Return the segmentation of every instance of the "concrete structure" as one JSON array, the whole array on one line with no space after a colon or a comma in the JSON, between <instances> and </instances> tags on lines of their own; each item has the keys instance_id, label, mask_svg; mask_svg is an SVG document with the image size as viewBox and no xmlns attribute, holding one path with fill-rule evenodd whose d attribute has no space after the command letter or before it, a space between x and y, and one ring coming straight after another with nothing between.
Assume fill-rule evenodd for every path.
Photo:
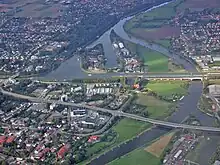
<instances>
[{"instance_id":1,"label":"concrete structure","mask_svg":"<svg viewBox=\"0 0 220 165\"><path fill-rule=\"evenodd\" d=\"M220 60L220 56L214 56L212 57L214 62L219 62Z\"/></svg>"},{"instance_id":2,"label":"concrete structure","mask_svg":"<svg viewBox=\"0 0 220 165\"><path fill-rule=\"evenodd\" d=\"M209 95L210 94L214 96L219 96L220 94L220 85L209 85L208 87L209 91Z\"/></svg>"}]
</instances>

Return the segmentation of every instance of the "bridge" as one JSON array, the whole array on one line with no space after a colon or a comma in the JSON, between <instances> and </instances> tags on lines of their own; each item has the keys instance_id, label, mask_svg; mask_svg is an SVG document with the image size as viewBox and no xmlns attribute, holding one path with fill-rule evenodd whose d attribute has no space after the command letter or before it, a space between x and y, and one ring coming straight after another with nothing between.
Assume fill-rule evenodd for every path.
<instances>
[{"instance_id":1,"label":"bridge","mask_svg":"<svg viewBox=\"0 0 220 165\"><path fill-rule=\"evenodd\" d=\"M198 80L202 81L203 79L207 79L218 76L219 77L220 77L220 73L218 72L183 72L179 73L171 72L153 73L152 72L142 73L137 72L135 73L114 72L109 72L107 73L88 74L86 74L78 77L74 77L74 79L105 79L119 77L136 78L138 77L149 80L189 80L193 81L194 80ZM4 78L4 80L8 78L14 78L23 79L21 75L20 77L18 74L12 76ZM39 78L35 77L28 77L32 79L40 80ZM56 79L55 81L49 81L52 83L56 83ZM67 81L63 81L64 83Z\"/></svg>"},{"instance_id":2,"label":"bridge","mask_svg":"<svg viewBox=\"0 0 220 165\"><path fill-rule=\"evenodd\" d=\"M110 73L91 74L86 75L86 74L80 77L81 76L72 78L74 79L77 80L82 80L87 79L85 80L94 79L107 79L121 77L134 78L138 78L138 77L149 80L190 80L192 81L197 80L201 81L205 79L207 79L218 76L219 77L220 77L220 73L216 72L204 73L193 72L195 73L190 72L174 73L169 72L165 73L153 73L149 72L145 73L126 73L122 72L112 73L108 72ZM56 80L52 80L49 82L53 83L57 82ZM61 81L64 82L73 81L70 79L68 80ZM44 81L43 79L34 78L37 80Z\"/></svg>"},{"instance_id":3,"label":"bridge","mask_svg":"<svg viewBox=\"0 0 220 165\"><path fill-rule=\"evenodd\" d=\"M168 72L166 73L118 73L116 74L120 77L126 77L131 78L140 77L145 79L154 80L201 80L206 79L217 76L220 76L220 73L218 72L212 72L202 73L194 72L196 73L190 72L174 73Z\"/></svg>"},{"instance_id":4,"label":"bridge","mask_svg":"<svg viewBox=\"0 0 220 165\"><path fill-rule=\"evenodd\" d=\"M68 106L72 106L76 107L89 109L95 111L100 111L112 114L114 116L120 116L129 118L142 121L147 122L158 125L170 127L175 128L191 129L205 131L216 132L220 132L220 128L214 127L200 126L190 125L178 123L174 123L165 121L157 120L149 118L142 117L137 115L127 113L120 111L116 111L98 107L86 105L87 104L79 104L68 102L64 102L57 100L48 100L41 98L33 97L7 91L6 91L1 88L0 89L1 93L3 93L3 94L15 97L28 100L32 102L47 103L54 103Z\"/></svg>"}]
</instances>

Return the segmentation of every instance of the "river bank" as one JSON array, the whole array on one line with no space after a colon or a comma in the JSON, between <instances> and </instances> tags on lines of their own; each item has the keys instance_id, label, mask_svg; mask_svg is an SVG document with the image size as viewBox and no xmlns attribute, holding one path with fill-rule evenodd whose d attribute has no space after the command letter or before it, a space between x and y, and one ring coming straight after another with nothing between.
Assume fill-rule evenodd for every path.
<instances>
[{"instance_id":1,"label":"river bank","mask_svg":"<svg viewBox=\"0 0 220 165\"><path fill-rule=\"evenodd\" d=\"M131 19L134 15L132 14L131 14L127 17L121 20L107 31L91 44L90 44L85 47L90 48L91 48L98 44L103 44L105 56L107 58L107 62L106 67L112 68L116 66L117 66L117 61L115 53L112 47L112 46L109 35L110 35L111 30L115 30L116 33L120 35L119 36L125 39L128 38L130 39L127 34L123 31L123 26L126 20ZM80 63L81 62L77 61L78 56L73 56L73 57L63 63L55 70L45 76L44 78L49 79L54 79L59 80L66 79L70 80L77 77L83 78L81 77L87 77L87 74L83 72L80 68ZM155 6L148 6L147 9L150 10L159 6L161 6L166 4L171 1L167 0L165 3ZM169 54L169 51L168 51L164 54ZM152 49L155 49L154 46L152 45ZM140 12L136 12L134 13L138 13ZM163 52L162 50L162 52L160 51L162 54ZM123 36L123 37L121 36L122 34ZM143 11L142 9L141 12Z\"/></svg>"}]
</instances>

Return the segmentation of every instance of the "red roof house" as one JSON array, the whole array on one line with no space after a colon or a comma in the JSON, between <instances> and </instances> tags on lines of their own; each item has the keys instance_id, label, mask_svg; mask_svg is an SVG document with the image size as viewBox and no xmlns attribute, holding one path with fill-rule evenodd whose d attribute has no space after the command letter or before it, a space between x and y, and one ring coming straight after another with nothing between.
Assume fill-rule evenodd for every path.
<instances>
[{"instance_id":1,"label":"red roof house","mask_svg":"<svg viewBox=\"0 0 220 165\"><path fill-rule=\"evenodd\" d=\"M66 153L69 149L69 145L65 145L61 147L57 154L57 158L59 159L62 159L65 155Z\"/></svg>"},{"instance_id":2,"label":"red roof house","mask_svg":"<svg viewBox=\"0 0 220 165\"><path fill-rule=\"evenodd\" d=\"M16 136L9 136L6 141L6 143L12 143L14 141L15 137Z\"/></svg>"},{"instance_id":3,"label":"red roof house","mask_svg":"<svg viewBox=\"0 0 220 165\"><path fill-rule=\"evenodd\" d=\"M0 136L0 145L4 143L6 140L6 136Z\"/></svg>"},{"instance_id":4,"label":"red roof house","mask_svg":"<svg viewBox=\"0 0 220 165\"><path fill-rule=\"evenodd\" d=\"M97 136L90 136L88 140L88 142L93 142L99 140L99 137Z\"/></svg>"}]
</instances>

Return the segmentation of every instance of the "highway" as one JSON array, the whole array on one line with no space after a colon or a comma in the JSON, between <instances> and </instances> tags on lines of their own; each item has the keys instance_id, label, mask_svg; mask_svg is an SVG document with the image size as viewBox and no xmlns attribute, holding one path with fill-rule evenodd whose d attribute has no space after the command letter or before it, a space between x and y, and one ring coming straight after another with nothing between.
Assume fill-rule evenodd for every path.
<instances>
[{"instance_id":1,"label":"highway","mask_svg":"<svg viewBox=\"0 0 220 165\"><path fill-rule=\"evenodd\" d=\"M95 111L100 111L112 114L114 116L120 116L129 118L142 121L151 123L153 124L165 126L174 128L178 128L191 129L205 131L216 132L220 132L220 128L214 127L199 126L183 124L157 120L143 117L132 114L127 113L120 111L116 111L98 107L86 105L84 104L78 104L70 102L64 102L57 100L48 100L41 98L33 97L19 94L6 91L1 88L0 89L0 90L3 94L15 97L22 99L25 99L33 102L46 103L52 103L56 102L56 104L60 104L68 106L72 106L76 107L89 109Z\"/></svg>"}]
</instances>

